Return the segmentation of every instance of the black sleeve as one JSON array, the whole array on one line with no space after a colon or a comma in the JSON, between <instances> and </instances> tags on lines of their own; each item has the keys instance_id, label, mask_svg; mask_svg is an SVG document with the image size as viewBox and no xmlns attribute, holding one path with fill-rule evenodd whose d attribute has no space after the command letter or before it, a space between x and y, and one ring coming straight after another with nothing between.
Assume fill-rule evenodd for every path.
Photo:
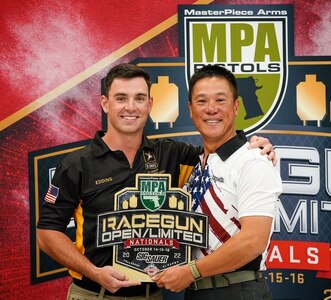
<instances>
[{"instance_id":1,"label":"black sleeve","mask_svg":"<svg viewBox=\"0 0 331 300\"><path fill-rule=\"evenodd\" d=\"M68 223L69 223L74 211L79 204L80 195L79 190L79 183L78 178L74 178L72 174L70 174L69 169L63 166L64 165L59 165L55 173L51 183L58 192L58 195L53 203L49 201L45 201L46 196L43 202L40 212L39 219L37 227L41 229L46 229L57 230L65 233Z\"/></svg>"}]
</instances>

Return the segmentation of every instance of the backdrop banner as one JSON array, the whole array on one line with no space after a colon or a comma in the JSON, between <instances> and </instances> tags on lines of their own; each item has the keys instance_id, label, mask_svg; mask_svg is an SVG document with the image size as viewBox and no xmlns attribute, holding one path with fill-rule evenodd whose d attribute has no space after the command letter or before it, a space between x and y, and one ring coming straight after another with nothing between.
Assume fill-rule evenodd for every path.
<instances>
[{"instance_id":1,"label":"backdrop banner","mask_svg":"<svg viewBox=\"0 0 331 300\"><path fill-rule=\"evenodd\" d=\"M331 233L331 92L331 57L294 56L294 5L180 5L178 9L179 57L150 58L142 57L131 61L150 73L153 83L151 89L154 104L146 128L146 134L152 138L170 137L177 140L201 145L201 139L190 119L187 106L188 96L187 82L193 73L206 64L216 64L224 66L235 73L239 85L240 111L236 121L236 128L243 130L249 135L256 134L269 138L275 147L278 160L277 166L282 178L283 192L278 202L272 240L267 261L268 270L264 273L271 286L274 299L331 299L331 253L330 249ZM31 152L29 156L31 209L31 277L33 283L49 280L67 274L65 269L55 263L37 247L35 236L35 228L41 203L46 192L55 167L66 153L84 145L89 141L82 142ZM74 228L71 222L68 227L68 233L74 241ZM106 120L103 114L102 123L106 129Z\"/></svg>"}]
</instances>

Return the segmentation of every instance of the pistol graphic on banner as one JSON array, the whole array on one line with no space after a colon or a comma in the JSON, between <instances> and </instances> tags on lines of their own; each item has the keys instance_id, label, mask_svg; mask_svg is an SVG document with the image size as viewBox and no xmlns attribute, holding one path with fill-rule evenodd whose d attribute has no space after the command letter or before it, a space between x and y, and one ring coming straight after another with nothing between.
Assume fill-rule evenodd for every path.
<instances>
[{"instance_id":1,"label":"pistol graphic on banner","mask_svg":"<svg viewBox=\"0 0 331 300\"><path fill-rule=\"evenodd\" d=\"M186 264L190 259L190 246L207 248L208 234L208 216L191 211L191 195L180 188L174 188L170 187L171 175L167 174L136 174L136 187L124 189L115 194L115 210L98 215L97 247L114 247L113 256L113 267L126 273L130 279L145 282L151 282L151 276L173 265Z\"/></svg>"}]
</instances>

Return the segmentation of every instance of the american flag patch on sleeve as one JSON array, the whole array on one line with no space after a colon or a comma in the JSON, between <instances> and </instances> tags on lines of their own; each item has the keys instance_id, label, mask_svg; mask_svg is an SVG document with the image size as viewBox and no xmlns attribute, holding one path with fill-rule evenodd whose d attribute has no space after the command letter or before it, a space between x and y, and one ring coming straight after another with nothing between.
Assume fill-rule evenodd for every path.
<instances>
[{"instance_id":1,"label":"american flag patch on sleeve","mask_svg":"<svg viewBox=\"0 0 331 300\"><path fill-rule=\"evenodd\" d=\"M51 203L55 203L56 200L58 196L59 192L59 188L51 184L50 184L46 195L45 196L44 200L47 202Z\"/></svg>"}]
</instances>

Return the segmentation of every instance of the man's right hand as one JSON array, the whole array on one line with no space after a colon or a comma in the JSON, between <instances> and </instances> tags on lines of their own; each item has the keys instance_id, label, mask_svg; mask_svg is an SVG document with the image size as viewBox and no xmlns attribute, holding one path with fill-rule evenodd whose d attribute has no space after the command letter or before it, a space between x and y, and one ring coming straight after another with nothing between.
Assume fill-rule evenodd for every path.
<instances>
[{"instance_id":1,"label":"man's right hand","mask_svg":"<svg viewBox=\"0 0 331 300\"><path fill-rule=\"evenodd\" d=\"M106 267L99 268L97 269L97 273L95 278L92 279L96 281L98 281L97 282L112 293L114 293L120 289L120 288L133 286L142 284L140 283L142 282L129 280L129 278L123 273L117 270L110 266L104 266Z\"/></svg>"},{"instance_id":2,"label":"man's right hand","mask_svg":"<svg viewBox=\"0 0 331 300\"><path fill-rule=\"evenodd\" d=\"M79 251L72 241L63 233L55 230L37 229L37 240L40 248L50 256L64 266L76 272L84 275L94 281L98 283L106 289L113 293L123 287L127 287L142 284L138 281L130 281L126 275L110 266L101 267L97 267L93 264L83 255Z\"/></svg>"}]
</instances>

